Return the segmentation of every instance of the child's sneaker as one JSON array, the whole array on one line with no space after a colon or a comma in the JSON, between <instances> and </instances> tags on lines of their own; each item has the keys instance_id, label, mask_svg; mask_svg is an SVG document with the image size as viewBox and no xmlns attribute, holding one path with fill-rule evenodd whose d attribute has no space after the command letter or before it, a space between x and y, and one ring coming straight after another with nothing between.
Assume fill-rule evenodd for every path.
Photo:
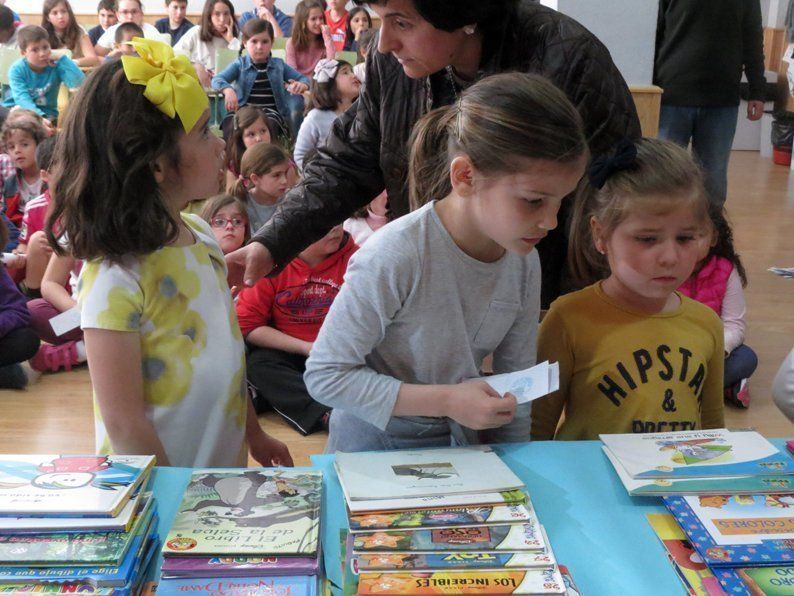
<instances>
[{"instance_id":1,"label":"child's sneaker","mask_svg":"<svg viewBox=\"0 0 794 596\"><path fill-rule=\"evenodd\" d=\"M747 378L741 380L739 384L739 388L735 395L735 402L739 407L744 408L749 408L750 402L750 398L749 383Z\"/></svg>"},{"instance_id":2,"label":"child's sneaker","mask_svg":"<svg viewBox=\"0 0 794 596\"><path fill-rule=\"evenodd\" d=\"M74 340L60 345L42 344L35 356L29 361L33 369L42 372L49 371L56 372L62 369L69 371L75 365L80 364L76 343Z\"/></svg>"}]
</instances>

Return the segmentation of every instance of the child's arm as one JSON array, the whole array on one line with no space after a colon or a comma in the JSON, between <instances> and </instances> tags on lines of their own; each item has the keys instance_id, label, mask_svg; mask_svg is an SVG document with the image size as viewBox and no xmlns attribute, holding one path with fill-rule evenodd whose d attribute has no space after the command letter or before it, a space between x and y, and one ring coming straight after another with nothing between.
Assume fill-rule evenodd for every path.
<instances>
[{"instance_id":1,"label":"child's arm","mask_svg":"<svg viewBox=\"0 0 794 596\"><path fill-rule=\"evenodd\" d=\"M246 336L246 340L251 344L259 347L276 349L286 352L308 356L312 346L312 342L308 342L291 336L279 330L269 326L260 326L253 330Z\"/></svg>"},{"instance_id":2,"label":"child's arm","mask_svg":"<svg viewBox=\"0 0 794 596\"><path fill-rule=\"evenodd\" d=\"M44 274L41 285L41 291L42 297L58 310L64 312L76 306L76 303L65 287L69 279L71 270L73 269L75 263L75 259L68 255L61 255L53 254L50 259Z\"/></svg>"},{"instance_id":3,"label":"child's arm","mask_svg":"<svg viewBox=\"0 0 794 596\"><path fill-rule=\"evenodd\" d=\"M143 379L141 369L140 337L138 333L89 328L83 330L91 379L98 406L114 452L118 454L156 455L158 465L166 466L170 465L163 446L152 423L147 419L143 394Z\"/></svg>"},{"instance_id":4,"label":"child's arm","mask_svg":"<svg viewBox=\"0 0 794 596\"><path fill-rule=\"evenodd\" d=\"M239 60L235 60L230 64L220 73L213 76L210 83L212 88L223 93L225 101L225 106L228 111L236 111L238 107L238 97L236 92L233 87L233 83L239 78L240 70Z\"/></svg>"},{"instance_id":5,"label":"child's arm","mask_svg":"<svg viewBox=\"0 0 794 596\"><path fill-rule=\"evenodd\" d=\"M101 61L97 55L93 45L88 35L86 34L82 34L79 42L81 46L83 57L76 60L75 63L81 67L90 67L99 65Z\"/></svg>"},{"instance_id":6,"label":"child's arm","mask_svg":"<svg viewBox=\"0 0 794 596\"><path fill-rule=\"evenodd\" d=\"M283 83L288 84L294 82L304 84L307 90L311 83L309 78L298 71L289 64L285 62L283 72Z\"/></svg>"},{"instance_id":7,"label":"child's arm","mask_svg":"<svg viewBox=\"0 0 794 596\"><path fill-rule=\"evenodd\" d=\"M714 351L707 364L707 372L700 398L701 404L701 429L724 428L724 340L721 320L709 309L710 319L713 319L711 334L714 338Z\"/></svg>"},{"instance_id":8,"label":"child's arm","mask_svg":"<svg viewBox=\"0 0 794 596\"><path fill-rule=\"evenodd\" d=\"M293 154L294 161L301 171L303 167L303 158L310 150L318 145L319 139L319 130L316 124L315 119L312 115L312 110L305 118L299 130L295 143Z\"/></svg>"},{"instance_id":9,"label":"child's arm","mask_svg":"<svg viewBox=\"0 0 794 596\"><path fill-rule=\"evenodd\" d=\"M62 56L55 65L61 80L65 86L72 89L79 87L85 79L85 76L76 63L67 56Z\"/></svg>"},{"instance_id":10,"label":"child's arm","mask_svg":"<svg viewBox=\"0 0 794 596\"><path fill-rule=\"evenodd\" d=\"M11 67L9 73L9 84L15 105L22 108L28 109L43 117L46 117L45 113L33 101L28 83L26 68L27 70L26 61L20 60Z\"/></svg>"},{"instance_id":11,"label":"child's arm","mask_svg":"<svg viewBox=\"0 0 794 596\"><path fill-rule=\"evenodd\" d=\"M323 41L325 50L326 58L330 60L335 59L336 54L336 50L331 31L329 26L324 24L321 27Z\"/></svg>"},{"instance_id":12,"label":"child's arm","mask_svg":"<svg viewBox=\"0 0 794 596\"><path fill-rule=\"evenodd\" d=\"M287 40L285 47L285 62L293 68L297 69L297 54L295 46L291 38Z\"/></svg>"},{"instance_id":13,"label":"child's arm","mask_svg":"<svg viewBox=\"0 0 794 596\"><path fill-rule=\"evenodd\" d=\"M723 302L721 316L724 328L724 350L726 355L730 354L733 350L744 343L746 327L745 319L746 305L741 279L735 267L729 277Z\"/></svg>"},{"instance_id":14,"label":"child's arm","mask_svg":"<svg viewBox=\"0 0 794 596\"><path fill-rule=\"evenodd\" d=\"M774 380L772 390L773 399L778 408L794 423L794 349L786 357L779 369Z\"/></svg>"},{"instance_id":15,"label":"child's arm","mask_svg":"<svg viewBox=\"0 0 794 596\"><path fill-rule=\"evenodd\" d=\"M246 429L246 440L248 444L250 455L261 465L265 467L282 466L293 466L293 460L287 446L283 443L263 431L260 425L251 400L246 396L247 404Z\"/></svg>"},{"instance_id":16,"label":"child's arm","mask_svg":"<svg viewBox=\"0 0 794 596\"><path fill-rule=\"evenodd\" d=\"M552 307L540 325L538 339L538 360L543 361L558 362L560 370L560 387L558 391L536 400L532 403L531 416L531 440L549 440L553 439L562 413L567 403L570 383L574 361L571 345L562 319Z\"/></svg>"}]
</instances>

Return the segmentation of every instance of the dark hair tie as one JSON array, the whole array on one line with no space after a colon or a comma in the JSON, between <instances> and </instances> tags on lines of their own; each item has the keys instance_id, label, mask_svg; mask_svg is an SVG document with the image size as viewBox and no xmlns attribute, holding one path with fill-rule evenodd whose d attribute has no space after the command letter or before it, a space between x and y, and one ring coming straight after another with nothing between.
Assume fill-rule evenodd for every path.
<instances>
[{"instance_id":1,"label":"dark hair tie","mask_svg":"<svg viewBox=\"0 0 794 596\"><path fill-rule=\"evenodd\" d=\"M617 172L631 169L636 165L637 149L634 141L628 138L624 138L616 144L614 151L607 155L601 155L594 158L588 168L588 177L591 185L598 189L602 188L611 175Z\"/></svg>"}]
</instances>

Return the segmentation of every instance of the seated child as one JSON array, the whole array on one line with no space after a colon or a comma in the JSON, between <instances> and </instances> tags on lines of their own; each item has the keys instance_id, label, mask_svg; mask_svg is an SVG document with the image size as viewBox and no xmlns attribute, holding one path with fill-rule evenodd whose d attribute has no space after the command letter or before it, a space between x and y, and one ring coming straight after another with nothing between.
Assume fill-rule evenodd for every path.
<instances>
[{"instance_id":1,"label":"seated child","mask_svg":"<svg viewBox=\"0 0 794 596\"><path fill-rule=\"evenodd\" d=\"M130 42L137 37L143 37L143 31L141 27L132 22L121 23L116 29L114 36L114 44L113 48L105 58L105 61L114 60L119 58L124 55L136 55L136 51Z\"/></svg>"},{"instance_id":2,"label":"seated child","mask_svg":"<svg viewBox=\"0 0 794 596\"><path fill-rule=\"evenodd\" d=\"M166 0L167 16L160 19L155 22L155 28L161 33L170 35L171 39L171 45L174 46L182 37L186 32L194 26L192 22L186 18L187 0Z\"/></svg>"},{"instance_id":3,"label":"seated child","mask_svg":"<svg viewBox=\"0 0 794 596\"><path fill-rule=\"evenodd\" d=\"M723 428L723 333L721 320L711 309L675 291L691 275L699 258L702 239L711 235L708 201L700 169L686 150L670 142L645 137L637 143L623 142L612 155L596 158L589 172L589 183L576 206L571 230L571 264L578 281L594 284L556 299L541 324L538 339L538 359L559 362L559 390L532 403L531 439L596 440L601 433L640 433Z\"/></svg>"},{"instance_id":4,"label":"seated child","mask_svg":"<svg viewBox=\"0 0 794 596\"><path fill-rule=\"evenodd\" d=\"M351 65L343 61L322 59L316 66L313 77L311 93L311 109L303 120L295 143L294 158L298 168L302 169L305 155L310 149L318 147L325 140L336 118L349 108L358 97L361 84L353 73Z\"/></svg>"},{"instance_id":5,"label":"seated child","mask_svg":"<svg viewBox=\"0 0 794 596\"><path fill-rule=\"evenodd\" d=\"M359 37L357 50L361 60L353 69L356 76L361 83L364 84L366 79L366 64L368 56L372 46L377 44L374 42L377 30L373 29L368 29L361 32Z\"/></svg>"},{"instance_id":6,"label":"seated child","mask_svg":"<svg viewBox=\"0 0 794 596\"><path fill-rule=\"evenodd\" d=\"M715 311L722 319L724 331L724 397L727 402L742 408L749 407L750 397L748 380L757 367L758 360L754 351L744 343L746 327L745 318L746 306L743 289L746 284L746 274L741 261L733 246L732 231L723 208L712 204L710 209L714 232L713 239L704 239L701 259L692 275L677 289L683 294L706 305Z\"/></svg>"},{"instance_id":7,"label":"seated child","mask_svg":"<svg viewBox=\"0 0 794 596\"><path fill-rule=\"evenodd\" d=\"M360 46L361 35L373 27L372 20L368 10L362 6L357 6L349 12L347 18L345 41L343 51L358 51ZM366 41L372 38L368 37Z\"/></svg>"},{"instance_id":8,"label":"seated child","mask_svg":"<svg viewBox=\"0 0 794 596\"><path fill-rule=\"evenodd\" d=\"M200 215L211 227L214 235L223 253L227 254L242 247L250 238L250 233L245 203L236 197L228 194L222 194L211 198L205 203Z\"/></svg>"},{"instance_id":9,"label":"seated child","mask_svg":"<svg viewBox=\"0 0 794 596\"><path fill-rule=\"evenodd\" d=\"M42 194L45 182L41 177L41 172L36 161L36 149L39 143L43 141L46 136L46 130L36 119L25 117L24 113L20 116L12 112L12 116L7 119L2 129L2 138L15 169L14 175L5 180L3 188L3 196L7 216L15 226L21 227L25 208L28 202Z\"/></svg>"},{"instance_id":10,"label":"seated child","mask_svg":"<svg viewBox=\"0 0 794 596\"><path fill-rule=\"evenodd\" d=\"M100 0L97 9L98 18L99 24L89 30L88 35L92 45L96 46L99 39L109 28L117 23L116 6L115 0Z\"/></svg>"},{"instance_id":11,"label":"seated child","mask_svg":"<svg viewBox=\"0 0 794 596\"><path fill-rule=\"evenodd\" d=\"M241 330L250 350L247 360L247 377L259 394L254 400L255 409L261 413L270 406L303 435L327 428L329 408L313 400L310 396L303 381L306 360L326 315L342 284L348 261L358 248L340 226L336 226L327 235L304 250L275 277L262 279L256 285L241 292L236 307Z\"/></svg>"},{"instance_id":12,"label":"seated child","mask_svg":"<svg viewBox=\"0 0 794 596\"><path fill-rule=\"evenodd\" d=\"M277 121L270 118L259 108L252 106L246 106L239 109L231 118L231 129L226 142L226 156L228 160L227 186L231 186L240 174L241 160L244 153L247 149L258 143L269 143L276 142L281 136Z\"/></svg>"},{"instance_id":13,"label":"seated child","mask_svg":"<svg viewBox=\"0 0 794 596\"><path fill-rule=\"evenodd\" d=\"M35 355L39 345L39 339L29 324L30 316L25 305L25 299L13 282L3 265L0 265L0 389L23 389L28 383L28 375L25 369L21 364ZM0 245L6 245L8 238L7 229L0 218Z\"/></svg>"},{"instance_id":14,"label":"seated child","mask_svg":"<svg viewBox=\"0 0 794 596\"><path fill-rule=\"evenodd\" d=\"M0 47L8 49L18 49L18 44L17 35L18 29L15 22L13 10L3 5L0 5Z\"/></svg>"},{"instance_id":15,"label":"seated child","mask_svg":"<svg viewBox=\"0 0 794 596\"><path fill-rule=\"evenodd\" d=\"M25 207L19 239L19 244L14 252L19 255L24 255L24 271L21 277L24 283L23 287L28 296L37 296L45 270L49 261L52 251L47 242L45 231L45 221L50 202L50 195L47 186L48 180L48 173L53 157L56 137L49 137L42 140L35 149L35 161L40 172L43 194L27 202Z\"/></svg>"},{"instance_id":16,"label":"seated child","mask_svg":"<svg viewBox=\"0 0 794 596\"><path fill-rule=\"evenodd\" d=\"M21 28L18 34L19 47L23 57L12 65L9 71L9 79L12 96L4 101L3 105L7 107L18 106L28 109L42 116L52 124L56 123L58 116L57 99L61 83L70 88L78 88L86 77L79 68L68 56L63 56L53 63L51 59L51 51L48 33L44 28L32 25Z\"/></svg>"},{"instance_id":17,"label":"seated child","mask_svg":"<svg viewBox=\"0 0 794 596\"><path fill-rule=\"evenodd\" d=\"M310 82L308 78L288 65L281 59L271 56L271 51L273 40L273 28L269 22L259 19L254 19L247 22L243 28L242 38L247 54L240 57L212 78L211 85L214 90L223 92L227 112L234 112L242 106L251 105L264 110L266 114L286 123L290 121L290 95L300 96L307 91ZM290 124L294 133L298 130Z\"/></svg>"},{"instance_id":18,"label":"seated child","mask_svg":"<svg viewBox=\"0 0 794 596\"><path fill-rule=\"evenodd\" d=\"M345 7L347 0L331 0L327 1L328 9L324 12L325 22L327 26L336 51L343 51L346 40L346 33L348 21L348 13Z\"/></svg>"},{"instance_id":19,"label":"seated child","mask_svg":"<svg viewBox=\"0 0 794 596\"><path fill-rule=\"evenodd\" d=\"M390 221L388 210L388 198L386 190L384 190L366 206L355 212L352 217L348 218L343 225L346 232L350 233L355 243L360 246L376 231Z\"/></svg>"},{"instance_id":20,"label":"seated child","mask_svg":"<svg viewBox=\"0 0 794 596\"><path fill-rule=\"evenodd\" d=\"M259 230L275 213L278 201L290 187L290 173L292 162L288 153L278 145L261 143L246 150L241 162L241 175L227 191L246 204L250 228L252 234Z\"/></svg>"}]
</instances>

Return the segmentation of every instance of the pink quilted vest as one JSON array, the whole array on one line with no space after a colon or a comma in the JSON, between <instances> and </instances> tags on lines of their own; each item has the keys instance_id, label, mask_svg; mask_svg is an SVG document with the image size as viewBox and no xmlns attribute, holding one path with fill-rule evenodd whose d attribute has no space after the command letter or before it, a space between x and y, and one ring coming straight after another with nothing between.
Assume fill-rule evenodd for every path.
<instances>
[{"instance_id":1,"label":"pink quilted vest","mask_svg":"<svg viewBox=\"0 0 794 596\"><path fill-rule=\"evenodd\" d=\"M700 270L697 274L687 279L677 290L683 294L713 309L717 314L721 316L722 305L730 275L734 268L733 264L725 257L712 256Z\"/></svg>"}]
</instances>

